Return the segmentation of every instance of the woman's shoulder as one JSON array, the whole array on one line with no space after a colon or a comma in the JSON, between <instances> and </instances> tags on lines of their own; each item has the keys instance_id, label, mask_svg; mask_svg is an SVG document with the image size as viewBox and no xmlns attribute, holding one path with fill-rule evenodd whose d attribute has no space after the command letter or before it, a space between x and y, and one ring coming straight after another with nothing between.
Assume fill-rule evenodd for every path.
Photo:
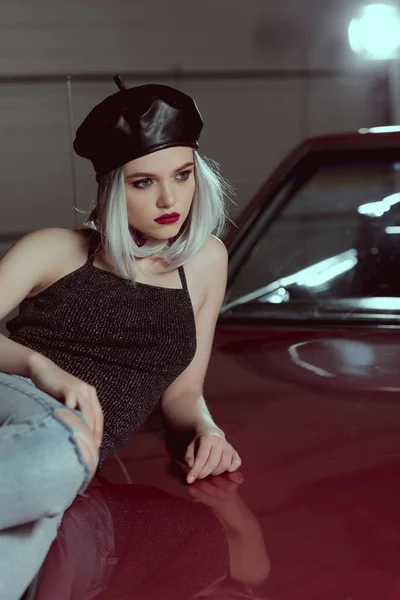
<instances>
[{"instance_id":1,"label":"woman's shoulder","mask_svg":"<svg viewBox=\"0 0 400 600\"><path fill-rule=\"evenodd\" d=\"M41 265L41 270L40 279L37 284L32 290L30 295L35 295L51 285L60 278L72 271L80 267L87 259L89 239L87 230L79 230L57 227L48 227L31 232L22 238L20 243L26 245L26 251L30 251L31 255L36 258L35 262Z\"/></svg>"},{"instance_id":2,"label":"woman's shoulder","mask_svg":"<svg viewBox=\"0 0 400 600\"><path fill-rule=\"evenodd\" d=\"M209 235L197 253L192 258L193 264L209 268L217 269L217 270L226 268L228 259L228 253L224 244L220 239L213 235Z\"/></svg>"},{"instance_id":3,"label":"woman's shoulder","mask_svg":"<svg viewBox=\"0 0 400 600\"><path fill-rule=\"evenodd\" d=\"M51 246L56 251L60 243L63 247L68 244L72 247L83 242L88 236L88 229L73 229L57 227L44 227L46 228L37 229L27 233L20 240L29 241L29 243L39 246Z\"/></svg>"},{"instance_id":4,"label":"woman's shoulder","mask_svg":"<svg viewBox=\"0 0 400 600\"><path fill-rule=\"evenodd\" d=\"M52 227L46 227L48 228L36 229L25 234L16 241L5 254L4 256L15 255L27 255L39 259L44 260L44 263L50 263L58 258L66 255L66 251L80 249L88 245L88 237L84 230L76 230L64 228Z\"/></svg>"},{"instance_id":5,"label":"woman's shoulder","mask_svg":"<svg viewBox=\"0 0 400 600\"><path fill-rule=\"evenodd\" d=\"M227 251L226 247L224 243L221 239L211 233L206 239L203 247L207 248L209 252L217 253L221 256L227 256Z\"/></svg>"},{"instance_id":6,"label":"woman's shoulder","mask_svg":"<svg viewBox=\"0 0 400 600\"><path fill-rule=\"evenodd\" d=\"M209 294L209 290L221 288L224 292L227 273L228 254L225 246L221 240L211 234L207 238L199 250L185 265L185 271L195 310L195 315L203 304Z\"/></svg>"},{"instance_id":7,"label":"woman's shoulder","mask_svg":"<svg viewBox=\"0 0 400 600\"><path fill-rule=\"evenodd\" d=\"M8 305L3 303L3 310L11 310L25 298L35 295L48 287L58 279L78 267L85 262L88 245L85 234L79 233L75 230L60 228L42 228L25 234L13 244L1 258L0 265L0 289L8 289Z\"/></svg>"},{"instance_id":8,"label":"woman's shoulder","mask_svg":"<svg viewBox=\"0 0 400 600\"><path fill-rule=\"evenodd\" d=\"M58 262L64 257L67 261L70 260L80 259L87 251L89 240L89 229L75 229L56 227L50 227L32 232L36 237L36 242L38 246L45 247L52 251L54 259Z\"/></svg>"}]
</instances>

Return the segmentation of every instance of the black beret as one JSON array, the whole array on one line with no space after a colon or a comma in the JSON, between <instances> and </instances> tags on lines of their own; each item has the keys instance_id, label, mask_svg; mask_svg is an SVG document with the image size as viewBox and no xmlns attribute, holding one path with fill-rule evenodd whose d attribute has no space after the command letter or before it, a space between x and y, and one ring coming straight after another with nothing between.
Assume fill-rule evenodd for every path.
<instances>
[{"instance_id":1,"label":"black beret","mask_svg":"<svg viewBox=\"0 0 400 600\"><path fill-rule=\"evenodd\" d=\"M94 107L77 130L73 146L77 154L91 161L96 172L97 182L107 173L132 160L159 150L175 146L189 146L197 149L199 136L203 125L202 119L195 102L191 97L176 89L165 85L151 84L139 86L127 89L119 77L115 77L120 91L110 96Z\"/></svg>"}]
</instances>

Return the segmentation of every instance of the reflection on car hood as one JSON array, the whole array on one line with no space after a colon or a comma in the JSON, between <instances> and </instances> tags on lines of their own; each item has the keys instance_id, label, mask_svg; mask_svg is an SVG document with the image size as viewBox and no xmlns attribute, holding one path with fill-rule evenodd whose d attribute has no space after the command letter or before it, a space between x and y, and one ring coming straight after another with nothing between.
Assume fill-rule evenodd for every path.
<instances>
[{"instance_id":1,"label":"reflection on car hood","mask_svg":"<svg viewBox=\"0 0 400 600\"><path fill-rule=\"evenodd\" d=\"M241 454L245 479L242 492L262 524L271 560L271 574L263 590L274 598L290 598L311 600L349 598L392 600L400 574L400 531L397 508L400 501L400 412L399 407L400 375L398 367L397 331L335 328L316 331L309 328L260 328L226 325L223 320L216 339L216 347L207 382L206 393L211 410Z\"/></svg>"}]
</instances>

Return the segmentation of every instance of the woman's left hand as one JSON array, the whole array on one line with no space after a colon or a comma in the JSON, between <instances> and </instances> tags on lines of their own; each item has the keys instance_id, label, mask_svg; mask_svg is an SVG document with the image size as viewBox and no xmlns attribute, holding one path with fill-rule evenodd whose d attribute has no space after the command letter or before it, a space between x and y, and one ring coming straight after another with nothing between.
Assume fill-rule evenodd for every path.
<instances>
[{"instance_id":1,"label":"woman's left hand","mask_svg":"<svg viewBox=\"0 0 400 600\"><path fill-rule=\"evenodd\" d=\"M197 479L203 479L210 475L217 476L227 471L232 472L236 471L241 465L241 460L238 454L230 444L226 441L225 436L222 431L217 431L210 430L197 434L187 448L185 456L185 461L190 470L187 476L187 483L192 483Z\"/></svg>"}]
</instances>

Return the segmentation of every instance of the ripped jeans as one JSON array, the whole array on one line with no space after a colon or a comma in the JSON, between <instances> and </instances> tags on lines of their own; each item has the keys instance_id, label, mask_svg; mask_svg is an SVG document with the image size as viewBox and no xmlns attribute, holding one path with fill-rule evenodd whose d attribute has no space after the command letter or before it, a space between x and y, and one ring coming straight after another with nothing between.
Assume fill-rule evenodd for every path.
<instances>
[{"instance_id":1,"label":"ripped jeans","mask_svg":"<svg viewBox=\"0 0 400 600\"><path fill-rule=\"evenodd\" d=\"M78 440L82 432L60 417L64 411L77 414L86 423L82 414L78 411L66 408L63 404L36 387L30 379L0 372L0 600L18 600L39 571L55 537L64 512L71 504L76 496L85 490L93 473Z\"/></svg>"}]
</instances>

